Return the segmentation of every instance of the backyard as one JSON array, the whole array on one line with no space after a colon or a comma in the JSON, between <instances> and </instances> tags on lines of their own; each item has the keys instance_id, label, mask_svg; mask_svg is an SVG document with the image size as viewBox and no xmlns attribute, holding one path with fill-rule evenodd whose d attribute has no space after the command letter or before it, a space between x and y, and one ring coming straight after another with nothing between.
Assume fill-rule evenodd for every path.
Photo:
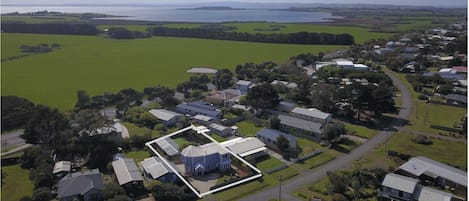
<instances>
[{"instance_id":1,"label":"backyard","mask_svg":"<svg viewBox=\"0 0 469 201\"><path fill-rule=\"evenodd\" d=\"M1 185L1 200L6 201L18 201L21 197L26 196L31 196L33 189L34 185L29 178L29 170L23 169L18 165L12 165L8 166L4 166L1 168L6 174L5 178L2 178L2 182L4 180L5 183Z\"/></svg>"}]
</instances>

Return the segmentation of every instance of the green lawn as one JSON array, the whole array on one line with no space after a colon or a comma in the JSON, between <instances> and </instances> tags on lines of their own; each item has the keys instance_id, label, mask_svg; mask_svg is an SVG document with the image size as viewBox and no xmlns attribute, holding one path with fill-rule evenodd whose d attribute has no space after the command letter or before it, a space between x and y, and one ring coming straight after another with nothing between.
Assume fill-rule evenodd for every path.
<instances>
[{"instance_id":1,"label":"green lawn","mask_svg":"<svg viewBox=\"0 0 469 201\"><path fill-rule=\"evenodd\" d=\"M18 165L12 165L10 166L4 166L1 168L6 174L5 180L5 184L1 185L1 200L6 201L18 201L21 197L26 196L31 196L34 186L33 182L29 178L29 170L23 169Z\"/></svg>"},{"instance_id":2,"label":"green lawn","mask_svg":"<svg viewBox=\"0 0 469 201\"><path fill-rule=\"evenodd\" d=\"M321 165L331 160L335 159L336 156L333 155L327 152L322 152L324 153L320 153L320 154L313 157L300 162L294 164L294 166L298 167L302 169L312 169Z\"/></svg>"},{"instance_id":3,"label":"green lawn","mask_svg":"<svg viewBox=\"0 0 469 201\"><path fill-rule=\"evenodd\" d=\"M144 160L146 158L151 157L151 155L148 151L144 150L140 150L138 151L133 151L125 153L124 152L124 156L127 158L131 158L134 159L137 163Z\"/></svg>"},{"instance_id":4,"label":"green lawn","mask_svg":"<svg viewBox=\"0 0 469 201\"><path fill-rule=\"evenodd\" d=\"M432 145L423 145L412 142L411 139L416 136L404 133L396 133L393 137L389 139L389 150L392 150L411 155L416 156L424 156L429 158L440 162L449 164L460 167L462 169L467 169L467 144L461 143L451 142L443 140L436 139L432 139L433 143Z\"/></svg>"},{"instance_id":5,"label":"green lawn","mask_svg":"<svg viewBox=\"0 0 469 201\"><path fill-rule=\"evenodd\" d=\"M180 147L184 146L188 144L191 144L191 142L190 142L186 139L182 137L177 138L173 139L176 144Z\"/></svg>"},{"instance_id":6,"label":"green lawn","mask_svg":"<svg viewBox=\"0 0 469 201\"><path fill-rule=\"evenodd\" d=\"M244 134L246 136L256 136L256 133L264 127L257 127L253 122L249 121L241 121L243 122L238 122L236 125L238 128L239 133Z\"/></svg>"},{"instance_id":7,"label":"green lawn","mask_svg":"<svg viewBox=\"0 0 469 201\"><path fill-rule=\"evenodd\" d=\"M321 149L321 148L320 144L314 141L309 140L305 138L297 138L297 144L301 149L302 147L302 153L301 151L300 156L302 156L306 154L308 154L312 152L317 149Z\"/></svg>"},{"instance_id":8,"label":"green lawn","mask_svg":"<svg viewBox=\"0 0 469 201\"><path fill-rule=\"evenodd\" d=\"M365 138L370 139L374 137L378 132L379 131L368 128L364 126L357 125L344 122L346 129L352 132L354 131L355 133L355 135Z\"/></svg>"},{"instance_id":9,"label":"green lawn","mask_svg":"<svg viewBox=\"0 0 469 201\"><path fill-rule=\"evenodd\" d=\"M269 156L270 157L266 159L257 163L256 164L257 168L262 171L264 171L280 166L282 166L284 163L277 159Z\"/></svg>"},{"instance_id":10,"label":"green lawn","mask_svg":"<svg viewBox=\"0 0 469 201\"><path fill-rule=\"evenodd\" d=\"M329 181L327 177L325 177L314 183L307 186L302 187L294 191L294 195L303 200L310 200L305 198L310 198L311 196L315 196L316 198L320 198L321 200L328 201L332 200L331 196L328 195L327 189L330 182Z\"/></svg>"},{"instance_id":11,"label":"green lawn","mask_svg":"<svg viewBox=\"0 0 469 201\"><path fill-rule=\"evenodd\" d=\"M430 126L433 125L445 126L446 127L453 128L455 123L461 120L468 111L464 108L455 107L442 105L426 103L416 100L414 102L414 108L410 117L411 124L409 127L413 129L437 134L440 133L449 133L446 131L431 128Z\"/></svg>"},{"instance_id":12,"label":"green lawn","mask_svg":"<svg viewBox=\"0 0 469 201\"><path fill-rule=\"evenodd\" d=\"M115 92L130 87L141 91L144 87L162 85L173 87L185 80L191 75L185 71L195 66L208 66L216 68L228 68L234 70L236 65L248 62L255 62L272 61L282 63L287 61L291 56L307 52L314 53L332 51L343 48L345 46L317 45L300 45L260 43L213 40L166 37L154 37L145 39L125 40L113 40L98 36L45 35L37 34L20 34L2 33L1 38L2 59L22 54L19 47L23 45L35 45L43 43L59 43L61 48L50 53L36 54L19 59L2 63L1 69L2 88L2 95L14 95L27 98L36 103L56 107L62 110L72 109L76 101L76 90L81 89L86 90L90 96L101 94L105 92Z\"/></svg>"},{"instance_id":13,"label":"green lawn","mask_svg":"<svg viewBox=\"0 0 469 201\"><path fill-rule=\"evenodd\" d=\"M216 134L213 134L209 136L211 137L218 142L223 142L227 140L227 139L223 137Z\"/></svg>"},{"instance_id":14,"label":"green lawn","mask_svg":"<svg viewBox=\"0 0 469 201\"><path fill-rule=\"evenodd\" d=\"M156 138L160 137L160 133L157 131L153 130L143 127L139 127L136 125L132 123L128 122L121 122L121 124L125 126L128 129L130 137L131 136L141 136L146 135L150 133L152 137L152 138Z\"/></svg>"}]
</instances>

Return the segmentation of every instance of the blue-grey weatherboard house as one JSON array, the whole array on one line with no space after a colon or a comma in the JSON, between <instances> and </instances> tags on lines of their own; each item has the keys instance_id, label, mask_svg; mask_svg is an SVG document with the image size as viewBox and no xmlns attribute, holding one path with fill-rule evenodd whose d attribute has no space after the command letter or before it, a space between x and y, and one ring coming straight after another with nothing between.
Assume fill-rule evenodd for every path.
<instances>
[{"instance_id":1,"label":"blue-grey weatherboard house","mask_svg":"<svg viewBox=\"0 0 469 201\"><path fill-rule=\"evenodd\" d=\"M212 143L196 146L190 145L182 150L181 154L185 169L186 174L194 176L203 176L205 173L215 171L223 172L229 170L231 167L231 162L230 153L223 148L217 143Z\"/></svg>"},{"instance_id":2,"label":"blue-grey weatherboard house","mask_svg":"<svg viewBox=\"0 0 469 201\"><path fill-rule=\"evenodd\" d=\"M149 111L152 115L159 119L165 126L172 126L176 124L183 116L182 114L178 113L163 109L153 109Z\"/></svg>"},{"instance_id":3,"label":"blue-grey weatherboard house","mask_svg":"<svg viewBox=\"0 0 469 201\"><path fill-rule=\"evenodd\" d=\"M243 80L239 80L236 84L238 90L240 90L243 94L247 94L249 90L253 85L254 84L250 81Z\"/></svg>"},{"instance_id":4,"label":"blue-grey weatherboard house","mask_svg":"<svg viewBox=\"0 0 469 201\"><path fill-rule=\"evenodd\" d=\"M91 201L101 200L103 197L104 186L104 182L103 178L98 169L94 169L88 171L69 174L62 178L58 183L57 198L61 201L70 201L74 200Z\"/></svg>"},{"instance_id":5,"label":"blue-grey weatherboard house","mask_svg":"<svg viewBox=\"0 0 469 201\"><path fill-rule=\"evenodd\" d=\"M283 131L295 134L302 134L313 137L316 139L321 139L323 136L323 130L322 132L323 127L321 123L313 122L315 121L301 119L293 116L285 115L281 114L277 117L280 121L280 129Z\"/></svg>"},{"instance_id":6,"label":"blue-grey weatherboard house","mask_svg":"<svg viewBox=\"0 0 469 201\"><path fill-rule=\"evenodd\" d=\"M223 116L221 110L215 107L208 103L201 101L196 101L194 102L182 103L178 105L177 104L176 110L177 112L194 116L197 115L203 115L214 118L215 119L219 119Z\"/></svg>"},{"instance_id":7,"label":"blue-grey weatherboard house","mask_svg":"<svg viewBox=\"0 0 469 201\"><path fill-rule=\"evenodd\" d=\"M278 149L277 145L276 145L278 137L279 137L282 135L288 140L290 148L291 147L297 147L297 141L296 137L292 136L278 130L263 128L265 129L262 129L256 133L256 137L264 143L269 147L276 149Z\"/></svg>"},{"instance_id":8,"label":"blue-grey weatherboard house","mask_svg":"<svg viewBox=\"0 0 469 201\"><path fill-rule=\"evenodd\" d=\"M143 171L145 177L149 179L154 179L165 183L174 182L178 179L176 174L158 157L149 157L151 158L146 158L141 162L139 164Z\"/></svg>"}]
</instances>

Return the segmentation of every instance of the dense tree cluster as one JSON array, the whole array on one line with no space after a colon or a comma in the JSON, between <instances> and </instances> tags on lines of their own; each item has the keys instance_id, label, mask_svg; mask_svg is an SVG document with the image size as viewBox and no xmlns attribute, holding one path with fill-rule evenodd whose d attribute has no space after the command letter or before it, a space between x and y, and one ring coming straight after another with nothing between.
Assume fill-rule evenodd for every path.
<instances>
[{"instance_id":1,"label":"dense tree cluster","mask_svg":"<svg viewBox=\"0 0 469 201\"><path fill-rule=\"evenodd\" d=\"M53 23L39 23L35 24L19 23L13 23L5 22L1 23L2 31L6 33L25 33L48 34L54 34L77 35L97 35L99 32L95 25L89 24L75 24Z\"/></svg>"},{"instance_id":2,"label":"dense tree cluster","mask_svg":"<svg viewBox=\"0 0 469 201\"><path fill-rule=\"evenodd\" d=\"M210 81L210 79L207 75L203 74L205 75L195 75L190 77L189 81L183 82L177 85L176 89L177 91L185 94L188 95L190 91L194 90L207 91L208 91L207 83L211 82Z\"/></svg>"},{"instance_id":3,"label":"dense tree cluster","mask_svg":"<svg viewBox=\"0 0 469 201\"><path fill-rule=\"evenodd\" d=\"M378 168L372 169L368 169L356 169L350 172L328 172L327 174L330 184L328 188L329 194L335 194L335 193L343 195L346 199L344 200L360 200L370 198L375 198L377 195L377 190L379 187L386 174L385 170ZM343 197L341 196L337 195L333 197Z\"/></svg>"},{"instance_id":4,"label":"dense tree cluster","mask_svg":"<svg viewBox=\"0 0 469 201\"><path fill-rule=\"evenodd\" d=\"M278 33L267 34L255 33L255 34L243 32L227 32L219 30L198 28L177 28L159 27L150 28L152 35L159 36L167 36L182 37L199 38L242 41L259 42L278 43L301 44L316 44L339 45L350 45L354 43L354 39L352 35L348 34L311 33L307 32L290 33L286 34Z\"/></svg>"},{"instance_id":5,"label":"dense tree cluster","mask_svg":"<svg viewBox=\"0 0 469 201\"><path fill-rule=\"evenodd\" d=\"M277 106L280 101L278 93L271 84L262 84L252 87L248 92L246 100L247 104L252 106L255 108L265 109L274 108Z\"/></svg>"},{"instance_id":6,"label":"dense tree cluster","mask_svg":"<svg viewBox=\"0 0 469 201\"><path fill-rule=\"evenodd\" d=\"M220 69L222 70L218 70L213 79L213 83L219 90L228 88L233 85L233 73L228 69Z\"/></svg>"},{"instance_id":7,"label":"dense tree cluster","mask_svg":"<svg viewBox=\"0 0 469 201\"><path fill-rule=\"evenodd\" d=\"M316 55L309 53L304 53L294 56L290 58L290 61L292 61L292 64L296 64L297 61L301 61L302 65L305 66L309 65L313 65L318 61L322 61L323 56L324 58L324 54L323 52L319 52L318 55Z\"/></svg>"},{"instance_id":8,"label":"dense tree cluster","mask_svg":"<svg viewBox=\"0 0 469 201\"><path fill-rule=\"evenodd\" d=\"M136 31L132 31L122 27L113 27L109 29L108 29L107 33L109 37L113 38L114 39L128 39L143 38L147 38L152 36L149 33L145 32Z\"/></svg>"},{"instance_id":9,"label":"dense tree cluster","mask_svg":"<svg viewBox=\"0 0 469 201\"><path fill-rule=\"evenodd\" d=\"M153 129L155 125L159 122L157 118L150 113L149 114L148 110L142 107L138 106L134 106L130 108L129 108L124 115L123 120L126 121L134 123L139 126L146 127L150 129Z\"/></svg>"},{"instance_id":10,"label":"dense tree cluster","mask_svg":"<svg viewBox=\"0 0 469 201\"><path fill-rule=\"evenodd\" d=\"M442 86L439 92L444 94L448 94L453 87L452 83L446 80L440 76L438 75L431 76L415 75L406 75L406 79L410 82L412 86L414 91L419 92L423 92L423 87L435 88L438 86Z\"/></svg>"},{"instance_id":11,"label":"dense tree cluster","mask_svg":"<svg viewBox=\"0 0 469 201\"><path fill-rule=\"evenodd\" d=\"M34 103L33 103L26 99L14 96L1 96L1 129L2 131L11 129L18 128L26 124L32 116L34 108Z\"/></svg>"}]
</instances>

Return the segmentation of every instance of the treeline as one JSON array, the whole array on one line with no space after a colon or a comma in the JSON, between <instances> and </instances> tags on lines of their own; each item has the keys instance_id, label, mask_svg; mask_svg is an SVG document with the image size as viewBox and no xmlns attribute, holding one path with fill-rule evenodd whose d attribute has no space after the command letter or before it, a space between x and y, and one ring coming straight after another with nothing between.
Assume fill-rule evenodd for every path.
<instances>
[{"instance_id":1,"label":"treeline","mask_svg":"<svg viewBox=\"0 0 469 201\"><path fill-rule=\"evenodd\" d=\"M30 45L21 45L20 48L22 52L29 53L41 53L50 52L55 49L60 47L60 44L54 43L49 46L48 44Z\"/></svg>"},{"instance_id":2,"label":"treeline","mask_svg":"<svg viewBox=\"0 0 469 201\"><path fill-rule=\"evenodd\" d=\"M318 33L303 32L283 34L279 33L267 34L256 33L256 34L237 32L227 32L218 30L197 28L175 28L159 27L149 28L152 35L157 36L170 36L179 37L200 38L209 39L228 40L241 41L258 42L279 43L302 44L316 44L339 45L350 45L354 43L354 38L349 34L340 34Z\"/></svg>"},{"instance_id":3,"label":"treeline","mask_svg":"<svg viewBox=\"0 0 469 201\"><path fill-rule=\"evenodd\" d=\"M125 28L119 27L115 27L117 28L110 28L108 31L108 36L114 39L128 39L143 38L147 38L152 36L150 34L146 32L132 31Z\"/></svg>"},{"instance_id":4,"label":"treeline","mask_svg":"<svg viewBox=\"0 0 469 201\"><path fill-rule=\"evenodd\" d=\"M54 34L77 35L97 35L99 32L95 25L87 24L75 24L53 23L33 24L19 23L1 23L2 31L8 33L25 33L48 34Z\"/></svg>"}]
</instances>

